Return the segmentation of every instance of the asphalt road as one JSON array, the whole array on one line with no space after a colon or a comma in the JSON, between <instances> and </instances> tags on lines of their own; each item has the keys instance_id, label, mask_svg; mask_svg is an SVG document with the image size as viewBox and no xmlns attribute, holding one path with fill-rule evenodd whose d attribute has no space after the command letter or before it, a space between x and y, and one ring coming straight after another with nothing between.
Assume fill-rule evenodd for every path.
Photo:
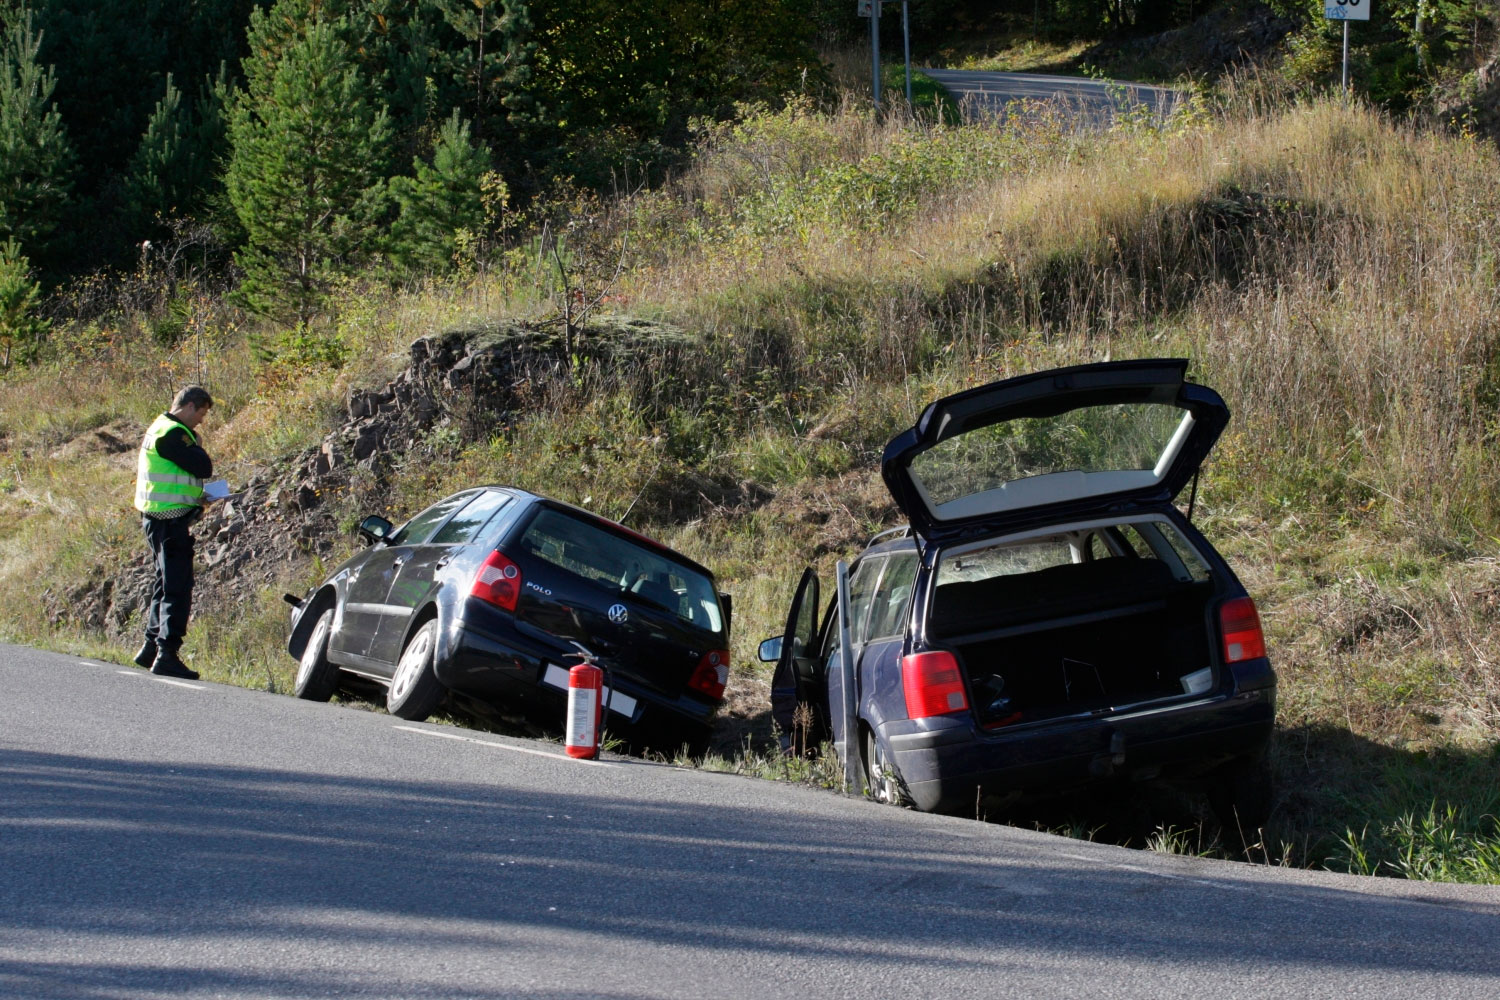
<instances>
[{"instance_id":1,"label":"asphalt road","mask_svg":"<svg viewBox=\"0 0 1500 1000\"><path fill-rule=\"evenodd\" d=\"M1095 124L1108 121L1121 109L1144 105L1158 115L1168 115L1180 98L1179 92L1173 89L1134 83L1042 74L991 72L939 69L922 69L924 73L943 84L969 117L1004 114L1012 101L1059 102L1075 113L1080 121Z\"/></svg>"},{"instance_id":2,"label":"asphalt road","mask_svg":"<svg viewBox=\"0 0 1500 1000\"><path fill-rule=\"evenodd\" d=\"M1271 869L1142 853L886 807L783 784L618 759L590 765L568 760L553 746L430 725L409 726L383 714L202 683L165 682L137 670L0 645L0 996L33 998L366 997L414 998L877 997L1494 997L1500 994L1500 891Z\"/></svg>"}]
</instances>

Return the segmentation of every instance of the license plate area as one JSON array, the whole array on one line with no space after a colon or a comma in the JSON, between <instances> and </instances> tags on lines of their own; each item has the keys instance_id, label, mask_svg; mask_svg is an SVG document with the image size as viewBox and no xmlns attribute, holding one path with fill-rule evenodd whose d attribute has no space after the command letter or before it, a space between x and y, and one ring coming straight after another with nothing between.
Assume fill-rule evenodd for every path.
<instances>
[{"instance_id":1,"label":"license plate area","mask_svg":"<svg viewBox=\"0 0 1500 1000\"><path fill-rule=\"evenodd\" d=\"M612 712L618 713L629 719L634 717L637 706L637 699L620 692L614 692L611 698L611 689L607 686L602 688L601 695ZM569 689L569 671L555 664L548 663L545 667L542 678L542 683L565 692Z\"/></svg>"}]
</instances>

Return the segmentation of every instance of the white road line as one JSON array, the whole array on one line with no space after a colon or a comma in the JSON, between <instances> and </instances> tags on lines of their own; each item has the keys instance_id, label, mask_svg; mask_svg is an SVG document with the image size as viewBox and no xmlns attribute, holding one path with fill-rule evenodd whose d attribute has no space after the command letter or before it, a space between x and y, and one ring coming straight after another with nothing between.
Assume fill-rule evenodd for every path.
<instances>
[{"instance_id":1,"label":"white road line","mask_svg":"<svg viewBox=\"0 0 1500 1000\"><path fill-rule=\"evenodd\" d=\"M122 670L117 670L117 674L134 677L147 676L140 671L120 669Z\"/></svg>"},{"instance_id":2,"label":"white road line","mask_svg":"<svg viewBox=\"0 0 1500 1000\"><path fill-rule=\"evenodd\" d=\"M153 676L153 679L159 682L192 690L204 690L203 686L166 678Z\"/></svg>"},{"instance_id":3,"label":"white road line","mask_svg":"<svg viewBox=\"0 0 1500 1000\"><path fill-rule=\"evenodd\" d=\"M103 666L105 665L93 661L85 660L80 660L77 662L81 665L92 666Z\"/></svg>"},{"instance_id":4,"label":"white road line","mask_svg":"<svg viewBox=\"0 0 1500 1000\"><path fill-rule=\"evenodd\" d=\"M498 743L450 733L401 725L397 725L392 728L403 731L443 738L473 743L488 747L555 759L571 763L577 763L595 766L613 767L614 765L606 762L573 758L565 755L552 753L519 746Z\"/></svg>"}]
</instances>

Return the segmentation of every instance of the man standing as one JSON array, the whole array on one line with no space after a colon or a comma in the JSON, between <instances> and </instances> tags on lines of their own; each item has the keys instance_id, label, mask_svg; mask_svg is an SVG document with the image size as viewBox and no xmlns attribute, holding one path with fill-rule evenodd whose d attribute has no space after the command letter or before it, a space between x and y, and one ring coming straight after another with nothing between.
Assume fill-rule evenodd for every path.
<instances>
[{"instance_id":1,"label":"man standing","mask_svg":"<svg viewBox=\"0 0 1500 1000\"><path fill-rule=\"evenodd\" d=\"M188 623L191 607L194 543L189 526L199 518L204 502L204 483L212 474L212 462L195 433L213 403L208 391L196 385L183 388L176 396L171 410L157 417L146 431L140 450L135 505L142 513L144 531L153 556L154 572L151 600L145 622L145 642L133 660L157 675L197 680L198 674L183 663L178 654Z\"/></svg>"}]
</instances>

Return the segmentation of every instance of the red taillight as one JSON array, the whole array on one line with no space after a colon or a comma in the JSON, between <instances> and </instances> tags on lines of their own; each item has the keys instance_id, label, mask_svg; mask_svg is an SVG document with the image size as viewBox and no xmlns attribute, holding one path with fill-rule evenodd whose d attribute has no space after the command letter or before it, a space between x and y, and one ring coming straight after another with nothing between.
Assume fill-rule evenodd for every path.
<instances>
[{"instance_id":1,"label":"red taillight","mask_svg":"<svg viewBox=\"0 0 1500 1000\"><path fill-rule=\"evenodd\" d=\"M481 567L471 588L471 595L509 611L515 611L522 583L521 573L515 564L498 551L493 551L487 558Z\"/></svg>"},{"instance_id":2,"label":"red taillight","mask_svg":"<svg viewBox=\"0 0 1500 1000\"><path fill-rule=\"evenodd\" d=\"M1226 664L1263 657L1266 653L1264 638L1255 604L1248 596L1228 601L1221 606L1219 615L1223 642L1223 655Z\"/></svg>"},{"instance_id":3,"label":"red taillight","mask_svg":"<svg viewBox=\"0 0 1500 1000\"><path fill-rule=\"evenodd\" d=\"M727 650L711 650L703 655L688 682L689 687L714 699L722 699L728 679L729 654Z\"/></svg>"},{"instance_id":4,"label":"red taillight","mask_svg":"<svg viewBox=\"0 0 1500 1000\"><path fill-rule=\"evenodd\" d=\"M902 679L908 717L914 719L948 714L969 710L969 705L961 672L954 654L944 651L932 651L902 657Z\"/></svg>"}]
</instances>

